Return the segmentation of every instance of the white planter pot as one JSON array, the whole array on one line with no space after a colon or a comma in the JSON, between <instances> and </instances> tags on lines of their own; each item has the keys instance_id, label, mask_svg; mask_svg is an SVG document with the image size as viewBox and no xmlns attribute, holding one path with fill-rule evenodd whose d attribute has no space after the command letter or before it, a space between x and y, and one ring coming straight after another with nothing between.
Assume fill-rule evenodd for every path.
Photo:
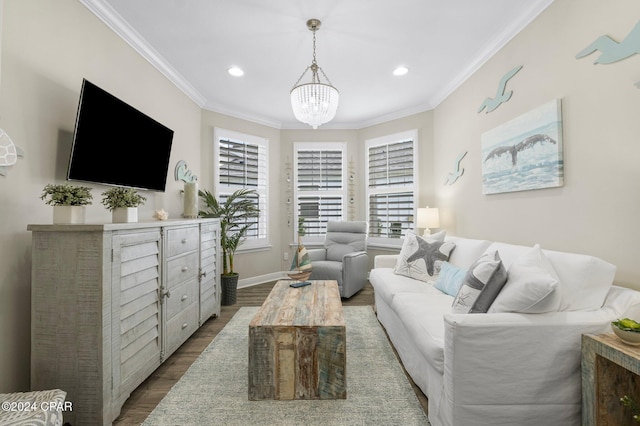
<instances>
[{"instance_id":1,"label":"white planter pot","mask_svg":"<svg viewBox=\"0 0 640 426\"><path fill-rule=\"evenodd\" d=\"M124 208L115 208L112 212L112 223L134 223L138 221L138 211L137 207L126 207Z\"/></svg>"},{"instance_id":2,"label":"white planter pot","mask_svg":"<svg viewBox=\"0 0 640 426\"><path fill-rule=\"evenodd\" d=\"M85 223L85 218L86 206L53 206L53 224L81 224Z\"/></svg>"}]
</instances>

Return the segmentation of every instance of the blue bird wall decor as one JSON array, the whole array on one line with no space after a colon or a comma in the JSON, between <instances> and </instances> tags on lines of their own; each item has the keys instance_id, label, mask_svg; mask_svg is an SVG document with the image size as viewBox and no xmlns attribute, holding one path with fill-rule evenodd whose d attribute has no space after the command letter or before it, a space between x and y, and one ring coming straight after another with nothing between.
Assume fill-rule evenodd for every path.
<instances>
[{"instance_id":1,"label":"blue bird wall decor","mask_svg":"<svg viewBox=\"0 0 640 426\"><path fill-rule=\"evenodd\" d=\"M468 152L466 151L456 157L455 164L455 168L453 172L449 173L445 181L445 185L451 185L457 181L459 177L463 175L465 169L460 167L461 162Z\"/></svg>"},{"instance_id":2,"label":"blue bird wall decor","mask_svg":"<svg viewBox=\"0 0 640 426\"><path fill-rule=\"evenodd\" d=\"M505 92L507 82L517 73L524 67L522 65L516 67L505 74L501 79L499 83L495 98L486 98L482 103L479 108L477 112L479 113L486 108L486 114L494 110L503 103L507 102L511 98L513 91Z\"/></svg>"},{"instance_id":3,"label":"blue bird wall decor","mask_svg":"<svg viewBox=\"0 0 640 426\"><path fill-rule=\"evenodd\" d=\"M593 64L610 64L627 58L640 52L640 20L625 38L619 43L607 35L600 36L577 54L575 59L580 59L593 53L598 50L600 54Z\"/></svg>"}]
</instances>

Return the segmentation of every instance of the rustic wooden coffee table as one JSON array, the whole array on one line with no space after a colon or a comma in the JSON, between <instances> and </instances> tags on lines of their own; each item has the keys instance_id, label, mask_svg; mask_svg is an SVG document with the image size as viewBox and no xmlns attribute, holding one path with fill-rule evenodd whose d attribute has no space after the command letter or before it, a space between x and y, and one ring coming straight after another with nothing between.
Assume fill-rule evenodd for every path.
<instances>
[{"instance_id":1,"label":"rustic wooden coffee table","mask_svg":"<svg viewBox=\"0 0 640 426\"><path fill-rule=\"evenodd\" d=\"M341 300L336 281L312 281L311 285L298 288L289 288L290 279L277 282L269 295L249 325L249 348L248 389L249 400L340 399L346 399L346 330Z\"/></svg>"}]
</instances>

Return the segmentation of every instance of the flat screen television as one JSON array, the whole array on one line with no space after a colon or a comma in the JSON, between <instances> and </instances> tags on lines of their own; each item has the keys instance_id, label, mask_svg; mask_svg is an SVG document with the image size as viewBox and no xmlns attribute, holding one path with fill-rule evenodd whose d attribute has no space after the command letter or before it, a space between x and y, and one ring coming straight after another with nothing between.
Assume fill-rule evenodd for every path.
<instances>
[{"instance_id":1,"label":"flat screen television","mask_svg":"<svg viewBox=\"0 0 640 426\"><path fill-rule=\"evenodd\" d=\"M165 191L173 134L172 130L83 78L75 126L67 179L156 191Z\"/></svg>"}]
</instances>

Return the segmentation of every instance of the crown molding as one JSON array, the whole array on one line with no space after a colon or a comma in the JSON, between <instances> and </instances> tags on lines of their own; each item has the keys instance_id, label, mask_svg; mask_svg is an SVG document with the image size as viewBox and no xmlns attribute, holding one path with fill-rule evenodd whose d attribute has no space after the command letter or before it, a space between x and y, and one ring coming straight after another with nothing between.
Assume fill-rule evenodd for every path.
<instances>
[{"instance_id":1,"label":"crown molding","mask_svg":"<svg viewBox=\"0 0 640 426\"><path fill-rule=\"evenodd\" d=\"M555 1L553 0L547 0L546 2L536 5L532 5L527 12L521 16L521 19L513 21L504 31L495 38L481 54L455 77L450 82L447 86L433 97L433 109L441 103L487 62L492 57L497 53L510 41L525 28Z\"/></svg>"},{"instance_id":2,"label":"crown molding","mask_svg":"<svg viewBox=\"0 0 640 426\"><path fill-rule=\"evenodd\" d=\"M81 0L79 1L126 42L137 52L148 61L201 108L207 110L279 129L308 129L303 123L291 122L285 122L230 109L222 105L211 103L201 94L154 49L107 3L103 0ZM440 91L434 95L430 101L423 104L374 118L349 124L336 122L327 123L321 128L328 129L357 130L428 111L433 110L457 89L520 32L552 4L554 0L548 0L541 4L532 5L526 13L522 15L520 19L514 21L500 34L465 68L459 73Z\"/></svg>"},{"instance_id":3,"label":"crown molding","mask_svg":"<svg viewBox=\"0 0 640 426\"><path fill-rule=\"evenodd\" d=\"M80 0L80 2L134 49L138 53L175 85L201 108L205 105L206 99L176 70L153 48L147 43L145 39L122 18L109 4L102 0Z\"/></svg>"}]
</instances>

